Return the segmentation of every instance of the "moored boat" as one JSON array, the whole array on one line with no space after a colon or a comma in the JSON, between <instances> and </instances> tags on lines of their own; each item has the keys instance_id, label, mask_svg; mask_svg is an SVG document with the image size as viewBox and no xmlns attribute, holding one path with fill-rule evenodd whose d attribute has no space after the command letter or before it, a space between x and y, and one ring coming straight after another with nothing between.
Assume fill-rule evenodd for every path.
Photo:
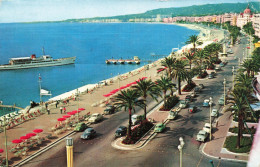
<instances>
[{"instance_id":1,"label":"moored boat","mask_svg":"<svg viewBox=\"0 0 260 167\"><path fill-rule=\"evenodd\" d=\"M0 70L10 70L21 69L34 68L52 66L57 66L70 64L74 64L75 62L76 57L72 57L55 59L48 55L44 55L40 57L37 58L35 54L34 54L29 57L25 57L13 58L10 59L9 64L1 65L0 66Z\"/></svg>"}]
</instances>

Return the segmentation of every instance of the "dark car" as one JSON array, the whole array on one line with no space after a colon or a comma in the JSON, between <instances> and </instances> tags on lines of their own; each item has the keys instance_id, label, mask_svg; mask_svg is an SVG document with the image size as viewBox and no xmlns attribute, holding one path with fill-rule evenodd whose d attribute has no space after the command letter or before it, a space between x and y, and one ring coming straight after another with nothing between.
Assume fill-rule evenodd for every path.
<instances>
[{"instance_id":1,"label":"dark car","mask_svg":"<svg viewBox=\"0 0 260 167\"><path fill-rule=\"evenodd\" d=\"M191 106L188 108L188 112L191 113L195 113L197 111L197 107L195 106Z\"/></svg>"},{"instance_id":2,"label":"dark car","mask_svg":"<svg viewBox=\"0 0 260 167\"><path fill-rule=\"evenodd\" d=\"M121 126L116 130L115 135L115 137L120 137L126 135L127 131L127 127L123 126Z\"/></svg>"},{"instance_id":3,"label":"dark car","mask_svg":"<svg viewBox=\"0 0 260 167\"><path fill-rule=\"evenodd\" d=\"M83 133L81 136L81 139L88 139L92 138L96 136L96 131L92 128L87 128Z\"/></svg>"},{"instance_id":4,"label":"dark car","mask_svg":"<svg viewBox=\"0 0 260 167\"><path fill-rule=\"evenodd\" d=\"M194 90L194 92L199 93L201 90L201 88L199 87L195 87Z\"/></svg>"},{"instance_id":5,"label":"dark car","mask_svg":"<svg viewBox=\"0 0 260 167\"><path fill-rule=\"evenodd\" d=\"M187 95L185 98L185 101L191 102L192 100L192 99L191 95Z\"/></svg>"},{"instance_id":6,"label":"dark car","mask_svg":"<svg viewBox=\"0 0 260 167\"><path fill-rule=\"evenodd\" d=\"M84 131L87 127L88 126L84 123L78 123L74 129L74 131L80 132L78 131Z\"/></svg>"},{"instance_id":7,"label":"dark car","mask_svg":"<svg viewBox=\"0 0 260 167\"><path fill-rule=\"evenodd\" d=\"M112 105L108 105L104 111L104 114L108 115L106 114L112 114L116 111L116 107Z\"/></svg>"}]
</instances>

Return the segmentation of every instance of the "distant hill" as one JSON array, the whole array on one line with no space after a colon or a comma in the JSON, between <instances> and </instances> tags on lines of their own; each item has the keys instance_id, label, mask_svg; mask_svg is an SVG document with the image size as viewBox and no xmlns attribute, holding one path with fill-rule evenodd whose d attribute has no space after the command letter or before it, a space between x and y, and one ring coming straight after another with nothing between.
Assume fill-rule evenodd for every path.
<instances>
[{"instance_id":1,"label":"distant hill","mask_svg":"<svg viewBox=\"0 0 260 167\"><path fill-rule=\"evenodd\" d=\"M223 3L221 4L213 4L199 5L195 5L187 7L169 8L163 8L152 10L150 10L144 13L138 14L122 15L118 16L106 17L84 18L80 19L73 19L63 20L66 22L83 22L87 20L115 19L119 19L123 21L126 21L130 19L137 18L154 18L159 14L163 17L187 16L193 16L216 15L227 13L238 13L243 12L246 7L247 7L248 3ZM260 3L258 2L251 2L250 1L249 6L252 12L260 12Z\"/></svg>"}]
</instances>

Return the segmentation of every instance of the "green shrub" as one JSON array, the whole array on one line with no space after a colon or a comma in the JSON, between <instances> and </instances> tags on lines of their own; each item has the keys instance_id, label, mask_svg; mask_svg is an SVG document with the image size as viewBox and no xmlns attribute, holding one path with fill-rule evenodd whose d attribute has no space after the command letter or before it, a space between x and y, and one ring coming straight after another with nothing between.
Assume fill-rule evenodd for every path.
<instances>
[{"instance_id":1,"label":"green shrub","mask_svg":"<svg viewBox=\"0 0 260 167\"><path fill-rule=\"evenodd\" d=\"M179 96L178 98L175 94L174 96L172 96L167 99L163 109L165 110L169 110L175 106L179 101Z\"/></svg>"}]
</instances>

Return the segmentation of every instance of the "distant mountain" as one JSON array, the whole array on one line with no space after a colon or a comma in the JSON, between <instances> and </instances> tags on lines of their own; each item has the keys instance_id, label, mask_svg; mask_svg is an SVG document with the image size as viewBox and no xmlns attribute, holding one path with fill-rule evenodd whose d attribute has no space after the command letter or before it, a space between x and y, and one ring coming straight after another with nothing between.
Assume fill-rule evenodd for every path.
<instances>
[{"instance_id":1,"label":"distant mountain","mask_svg":"<svg viewBox=\"0 0 260 167\"><path fill-rule=\"evenodd\" d=\"M84 18L80 19L73 19L63 20L66 22L83 22L87 20L91 20L112 19L118 19L122 21L128 21L129 19L140 18L154 18L159 14L163 17L187 16L193 16L216 15L227 13L239 13L244 11L244 10L248 5L248 3L224 3L220 4L213 4L199 5L195 5L187 7L169 8L163 8L152 10L150 10L144 13L138 14L122 15L118 16L106 17ZM250 8L252 12L260 12L260 3L258 2L250 2L249 4L249 8Z\"/></svg>"}]
</instances>

